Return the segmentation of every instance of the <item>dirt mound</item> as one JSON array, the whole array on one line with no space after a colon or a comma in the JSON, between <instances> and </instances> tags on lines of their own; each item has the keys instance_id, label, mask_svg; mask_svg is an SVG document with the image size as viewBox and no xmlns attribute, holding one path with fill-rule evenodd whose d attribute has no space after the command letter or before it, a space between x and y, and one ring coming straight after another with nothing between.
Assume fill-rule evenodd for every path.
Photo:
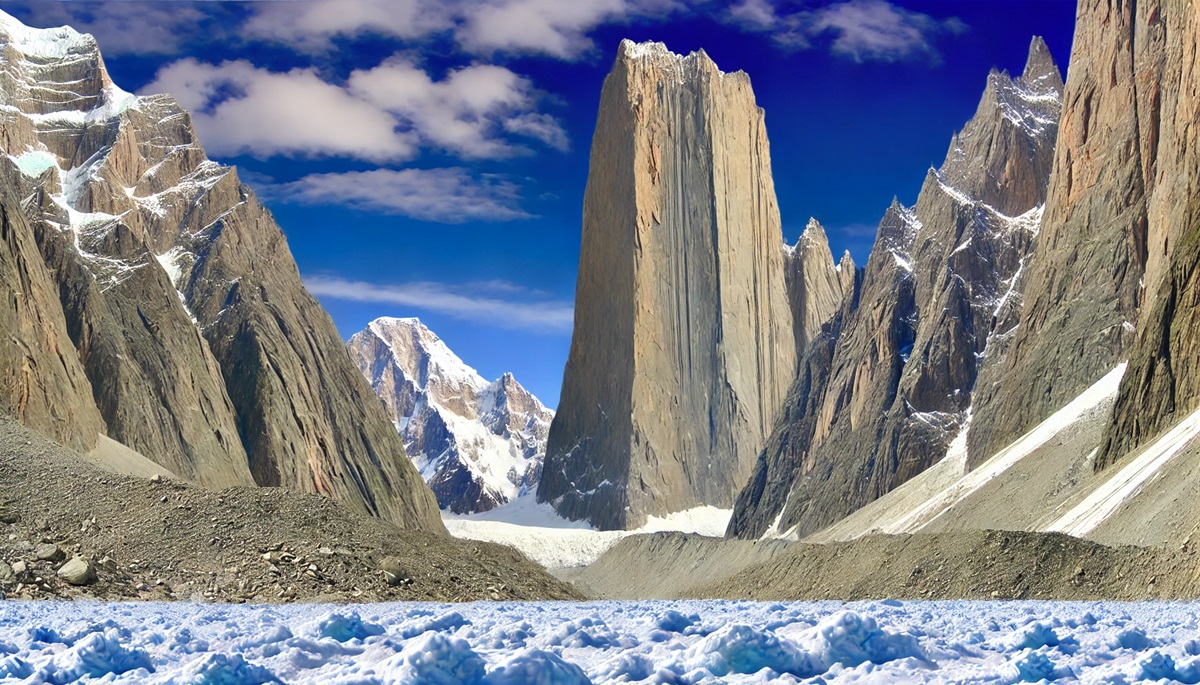
<instances>
[{"instance_id":1,"label":"dirt mound","mask_svg":"<svg viewBox=\"0 0 1200 685\"><path fill-rule=\"evenodd\" d=\"M14 599L74 598L275 602L299 600L345 601L579 599L582 595L509 547L398 529L385 522L355 513L327 498L275 489L238 488L212 491L168 479L149 480L113 474L9 420L0 419L0 593ZM93 583L74 587L56 573L66 561L78 556L90 561L97 577ZM39 561L38 546L57 544L64 559ZM379 566L387 558L392 584Z\"/></svg>"},{"instance_id":2,"label":"dirt mound","mask_svg":"<svg viewBox=\"0 0 1200 685\"><path fill-rule=\"evenodd\" d=\"M965 531L948 533L866 537L851 542L820 544L732 541L670 533L628 537L586 569L565 577L587 592L601 598L715 598L769 600L836 599L1030 599L1097 600L1194 599L1200 596L1200 583L1196 579L1197 559L1190 545L1175 548L1113 547L1060 534L995 531ZM658 578L652 589L630 579Z\"/></svg>"}]
</instances>

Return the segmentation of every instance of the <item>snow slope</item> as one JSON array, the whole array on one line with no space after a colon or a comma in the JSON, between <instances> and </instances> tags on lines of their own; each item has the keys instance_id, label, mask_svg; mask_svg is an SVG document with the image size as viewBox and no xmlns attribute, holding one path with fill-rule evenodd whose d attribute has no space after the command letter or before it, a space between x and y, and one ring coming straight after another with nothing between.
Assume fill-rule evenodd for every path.
<instances>
[{"instance_id":1,"label":"snow slope","mask_svg":"<svg viewBox=\"0 0 1200 685\"><path fill-rule=\"evenodd\" d=\"M1200 607L1194 604L1162 604L974 602L772 603L707 601L703 602L615 602L441 605L431 604L244 606L179 604L0 603L0 682L260 685L264 683L386 685L406 683L485 685L541 683L548 685L619 682L666 683L1001 683L1063 681L1089 683L1200 682Z\"/></svg>"},{"instance_id":2,"label":"snow slope","mask_svg":"<svg viewBox=\"0 0 1200 685\"><path fill-rule=\"evenodd\" d=\"M732 511L708 507L701 507L660 518L651 517L642 528L631 531L596 531L582 521L570 521L559 517L550 504L538 503L532 494L487 512L468 516L443 515L443 521L451 535L462 538L507 544L519 549L531 559L548 568L587 566L623 538L633 534L667 531L678 531L716 537L723 536Z\"/></svg>"},{"instance_id":3,"label":"snow slope","mask_svg":"<svg viewBox=\"0 0 1200 685\"><path fill-rule=\"evenodd\" d=\"M857 538L870 533L913 533L921 530L997 479L1001 478L1019 462L1034 453L1056 436L1108 406L1117 394L1126 366L1122 363L1053 415L972 471L966 472L966 428L952 443L945 458L933 467L849 517L807 538L807 542L824 542Z\"/></svg>"},{"instance_id":4,"label":"snow slope","mask_svg":"<svg viewBox=\"0 0 1200 685\"><path fill-rule=\"evenodd\" d=\"M1173 459L1200 434L1200 410L1197 410L1153 442L1128 464L1116 471L1111 478L1093 491L1081 502L1071 510L1045 528L1049 531L1061 532L1078 537L1085 537L1117 512L1120 507L1134 497Z\"/></svg>"}]
</instances>

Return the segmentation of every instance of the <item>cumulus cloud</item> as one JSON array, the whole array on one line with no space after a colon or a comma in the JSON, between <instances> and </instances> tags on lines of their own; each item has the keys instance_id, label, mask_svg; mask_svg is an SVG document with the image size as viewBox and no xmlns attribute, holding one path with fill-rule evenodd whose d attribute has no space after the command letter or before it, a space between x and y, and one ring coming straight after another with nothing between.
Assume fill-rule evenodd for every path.
<instances>
[{"instance_id":1,"label":"cumulus cloud","mask_svg":"<svg viewBox=\"0 0 1200 685\"><path fill-rule=\"evenodd\" d=\"M442 223L460 223L468 221L510 221L530 217L520 206L521 197L518 185L494 175L474 174L463 168L439 168L435 169L381 169L359 172L315 174L304 177L294 182L264 187L264 192L268 198L300 204L323 205L342 205L373 212L406 216L421 220Z\"/></svg>"},{"instance_id":2,"label":"cumulus cloud","mask_svg":"<svg viewBox=\"0 0 1200 685\"><path fill-rule=\"evenodd\" d=\"M543 333L570 333L573 323L573 306L568 302L549 300L518 300L511 296L521 294L516 288L493 289L484 284L453 285L435 282L418 282L390 285L369 283L332 276L319 275L306 277L304 283L308 290L317 297L395 305L432 311L469 321L490 323L501 327Z\"/></svg>"},{"instance_id":3,"label":"cumulus cloud","mask_svg":"<svg viewBox=\"0 0 1200 685\"><path fill-rule=\"evenodd\" d=\"M337 156L382 163L407 161L427 146L471 159L507 157L527 150L509 140L508 133L536 139L563 150L567 135L553 117L535 112L537 96L531 82L503 67L479 64L452 71L438 82L408 59L396 57L372 69L353 72L345 84L328 83L312 68L273 73L242 60L209 65L188 57L162 68L142 93L168 92L191 112L202 141L214 156L246 154L262 158L274 156Z\"/></svg>"},{"instance_id":4,"label":"cumulus cloud","mask_svg":"<svg viewBox=\"0 0 1200 685\"><path fill-rule=\"evenodd\" d=\"M891 62L918 59L938 60L940 56L934 44L935 39L941 35L959 33L966 29L966 25L956 17L942 20L898 6L886 0L844 0L816 9L782 12L769 0L742 0L727 11L727 21L749 31L769 32L776 43L788 49L810 49L822 38L827 39L830 51L858 62L876 61Z\"/></svg>"}]
</instances>

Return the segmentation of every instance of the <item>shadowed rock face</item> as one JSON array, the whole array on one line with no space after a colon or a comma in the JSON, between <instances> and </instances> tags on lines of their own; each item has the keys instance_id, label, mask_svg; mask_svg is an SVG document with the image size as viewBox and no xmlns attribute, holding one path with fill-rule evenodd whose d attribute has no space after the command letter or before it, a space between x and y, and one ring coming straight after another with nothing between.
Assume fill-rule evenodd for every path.
<instances>
[{"instance_id":1,"label":"shadowed rock face","mask_svg":"<svg viewBox=\"0 0 1200 685\"><path fill-rule=\"evenodd\" d=\"M774 422L795 369L795 347L783 273L782 236L772 180L764 121L745 74L722 74L704 53L676 56L661 45L624 42L602 92L584 206L582 246L573 336L559 408L553 422L538 500L552 503L561 514L609 529L636 527L649 515L661 515L702 505L730 506Z\"/></svg>"},{"instance_id":2,"label":"shadowed rock face","mask_svg":"<svg viewBox=\"0 0 1200 685\"><path fill-rule=\"evenodd\" d=\"M1031 256L1050 177L1063 83L1043 41L1034 39L1024 73L1018 78L992 71L975 117L954 137L943 166L929 171L915 207L908 208L895 201L885 214L858 293L843 298L842 309L810 345L780 423L769 440L746 489L739 496L728 534L749 538L792 529L801 535L817 530L886 493L943 457L951 440L970 423L973 394L980 378L1015 329L1021 298L1021 275Z\"/></svg>"},{"instance_id":3,"label":"shadowed rock face","mask_svg":"<svg viewBox=\"0 0 1200 685\"><path fill-rule=\"evenodd\" d=\"M1124 377L1111 426L1095 466L1101 469L1166 429L1200 407L1200 283L1200 57L1200 16L1196 2L1149 1L1136 3L1119 23L1100 24L1104 17L1118 12L1102 1L1080 20L1076 36L1077 49L1090 52L1117 41L1119 61L1132 60L1137 150L1145 199L1145 243L1139 246L1144 252L1144 287L1135 340L1129 351L1129 366ZM1116 104L1094 103L1095 112L1129 103L1124 92L1092 83L1085 84L1098 91L1094 98L1117 98ZM1110 144L1110 157L1119 150ZM1101 132L1109 122L1100 120ZM1114 185L1107 193L1122 190Z\"/></svg>"},{"instance_id":4,"label":"shadowed rock face","mask_svg":"<svg viewBox=\"0 0 1200 685\"><path fill-rule=\"evenodd\" d=\"M457 514L485 511L508 502L538 486L552 412L507 373L491 384L455 355L443 341L417 319L380 318L352 337L347 344L351 355L384 404L405 443L406 450L436 496L440 507Z\"/></svg>"},{"instance_id":5,"label":"shadowed rock face","mask_svg":"<svg viewBox=\"0 0 1200 685\"><path fill-rule=\"evenodd\" d=\"M433 497L405 457L402 444L364 380L353 366L329 317L304 289L280 229L232 169L207 160L192 131L189 116L168 96L133 97L111 83L94 40L68 29L33 30L0 13L0 53L0 144L24 205L4 201L6 213L22 212L51 277L63 321L91 387L92 402L107 426L85 417L80 434L99 429L180 475L210 486L246 484L275 485L333 496L360 510L386 518L402 526L442 530ZM61 404L78 404L68 396Z\"/></svg>"}]
</instances>

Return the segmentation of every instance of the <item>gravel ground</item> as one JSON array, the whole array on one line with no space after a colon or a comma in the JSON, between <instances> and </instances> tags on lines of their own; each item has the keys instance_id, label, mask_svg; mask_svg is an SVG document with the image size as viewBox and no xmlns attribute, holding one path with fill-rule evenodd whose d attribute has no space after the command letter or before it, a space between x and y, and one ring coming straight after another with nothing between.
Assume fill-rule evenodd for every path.
<instances>
[{"instance_id":1,"label":"gravel ground","mask_svg":"<svg viewBox=\"0 0 1200 685\"><path fill-rule=\"evenodd\" d=\"M150 480L113 474L81 459L78 455L8 420L0 419L0 595L13 599L183 600L225 602L279 602L302 601L347 602L411 600L438 601L582 599L582 595L509 547L399 530L380 520L354 514L328 498L271 488L238 488L215 492L169 479ZM76 587L57 575L63 565L77 556L87 561L95 573L95 581ZM63 559L38 560L39 546L47 553L57 544ZM394 575L390 577L380 569L385 560Z\"/></svg>"}]
</instances>

